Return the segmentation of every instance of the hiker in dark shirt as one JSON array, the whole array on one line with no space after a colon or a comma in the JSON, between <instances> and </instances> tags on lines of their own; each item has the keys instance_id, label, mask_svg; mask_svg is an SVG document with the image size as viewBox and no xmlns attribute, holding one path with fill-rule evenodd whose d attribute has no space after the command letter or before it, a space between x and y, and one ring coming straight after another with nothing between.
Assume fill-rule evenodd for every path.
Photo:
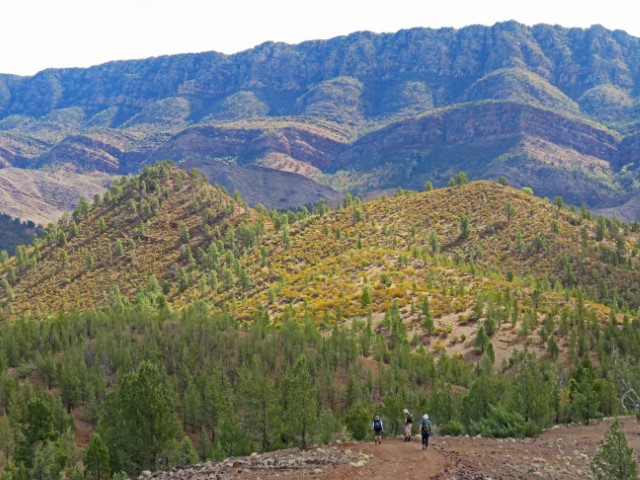
<instances>
[{"instance_id":1,"label":"hiker in dark shirt","mask_svg":"<svg viewBox=\"0 0 640 480\"><path fill-rule=\"evenodd\" d=\"M431 433L432 429L432 423L429 418L428 414L424 414L423 418L421 419L420 426L420 431L422 439L422 449L427 449L428 445L429 437Z\"/></svg>"},{"instance_id":2,"label":"hiker in dark shirt","mask_svg":"<svg viewBox=\"0 0 640 480\"><path fill-rule=\"evenodd\" d=\"M383 425L381 420L379 416L376 415L373 421L373 422L372 426L375 438L374 440L376 445L377 444L381 444L382 435L384 432Z\"/></svg>"}]
</instances>

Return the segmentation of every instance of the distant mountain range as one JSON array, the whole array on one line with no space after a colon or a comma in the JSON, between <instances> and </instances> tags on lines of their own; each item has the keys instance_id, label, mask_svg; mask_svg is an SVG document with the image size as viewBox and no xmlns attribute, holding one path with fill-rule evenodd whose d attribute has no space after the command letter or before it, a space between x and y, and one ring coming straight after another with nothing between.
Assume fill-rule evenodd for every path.
<instances>
[{"instance_id":1,"label":"distant mountain range","mask_svg":"<svg viewBox=\"0 0 640 480\"><path fill-rule=\"evenodd\" d=\"M410 29L391 34L357 33L324 41L310 41L295 45L269 42L238 54L225 55L214 52L168 56L142 60L113 62L85 69L49 69L30 77L0 75L0 165L29 171L126 174L158 160L171 159L186 168L196 167L229 190L239 189L250 203L282 208L323 200L334 204L347 191L368 196L399 187L421 190L427 180L440 187L462 169L473 179L506 177L514 187L529 186L540 196L563 196L564 201L628 220L640 220L640 40L621 31L609 31L597 25L585 30L546 25L530 27L507 21L490 27L472 26L460 29Z\"/></svg>"}]
</instances>

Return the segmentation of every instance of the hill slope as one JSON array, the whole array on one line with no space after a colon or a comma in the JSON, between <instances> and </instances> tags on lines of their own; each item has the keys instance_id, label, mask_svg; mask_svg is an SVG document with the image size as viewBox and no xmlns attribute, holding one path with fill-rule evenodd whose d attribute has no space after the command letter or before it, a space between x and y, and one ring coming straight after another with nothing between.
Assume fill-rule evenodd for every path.
<instances>
[{"instance_id":1,"label":"hill slope","mask_svg":"<svg viewBox=\"0 0 640 480\"><path fill-rule=\"evenodd\" d=\"M5 267L5 278L18 275L11 288L11 299L4 293L5 313L38 315L107 305L120 295L132 302L140 288L152 281L160 285L169 303L179 310L202 298L247 320L263 309L272 316L309 314L326 327L372 314L379 320L395 301L411 328L420 329L422 314L419 306L428 299L438 329L468 339L459 347L468 349L483 309L476 311L484 296L490 298L500 291L518 290L523 308L545 311L567 303L560 292L579 288L590 300L635 309L640 306L640 292L628 286L640 284L640 274L637 267L638 231L601 217L596 224L586 210L581 216L517 190L486 181L428 192L399 195L364 203L347 197L345 208L328 212L321 202L314 208L316 215L255 211L217 187L210 187L200 173L188 175L166 163L146 168L140 177L120 180L93 209L85 205L57 227L46 229L41 242ZM592 306L595 317L605 319L608 308ZM468 233L462 234L462 217L468 220Z\"/></svg>"},{"instance_id":2,"label":"hill slope","mask_svg":"<svg viewBox=\"0 0 640 480\"><path fill-rule=\"evenodd\" d=\"M81 198L91 198L95 195L102 195L111 181L117 177L98 172L87 175L81 175L62 170L58 171L27 170L11 167L0 170L0 202L2 206L2 211L14 217L29 220L41 225L56 221L66 213L74 209Z\"/></svg>"}]
</instances>

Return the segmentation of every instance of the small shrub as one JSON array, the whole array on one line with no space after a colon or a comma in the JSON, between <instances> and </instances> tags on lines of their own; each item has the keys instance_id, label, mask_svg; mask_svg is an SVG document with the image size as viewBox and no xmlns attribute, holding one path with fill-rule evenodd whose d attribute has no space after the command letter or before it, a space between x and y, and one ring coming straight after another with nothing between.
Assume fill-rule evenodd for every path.
<instances>
[{"instance_id":1,"label":"small shrub","mask_svg":"<svg viewBox=\"0 0 640 480\"><path fill-rule=\"evenodd\" d=\"M453 419L446 424L440 429L441 433L448 435L456 436L460 436L465 434L465 428L463 424L459 420Z\"/></svg>"},{"instance_id":2,"label":"small shrub","mask_svg":"<svg viewBox=\"0 0 640 480\"><path fill-rule=\"evenodd\" d=\"M524 437L527 426L525 421L519 413L515 412L510 412L502 406L495 405L490 407L489 415L478 422L472 422L471 433L476 434L480 434L484 437L505 438L509 437L516 438Z\"/></svg>"}]
</instances>

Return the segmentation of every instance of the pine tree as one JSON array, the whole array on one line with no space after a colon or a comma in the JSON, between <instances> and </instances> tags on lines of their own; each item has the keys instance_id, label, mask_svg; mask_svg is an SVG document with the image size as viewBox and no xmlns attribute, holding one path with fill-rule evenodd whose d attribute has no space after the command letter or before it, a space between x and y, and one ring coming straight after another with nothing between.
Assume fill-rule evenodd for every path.
<instances>
[{"instance_id":1,"label":"pine tree","mask_svg":"<svg viewBox=\"0 0 640 480\"><path fill-rule=\"evenodd\" d=\"M484 353L490 341L485 328L484 324L479 327L476 337L473 342L473 344L477 349L480 354Z\"/></svg>"},{"instance_id":2,"label":"pine tree","mask_svg":"<svg viewBox=\"0 0 640 480\"><path fill-rule=\"evenodd\" d=\"M163 454L165 455L181 430L174 406L173 396L158 368L149 362L143 361L135 372L127 373L117 389L108 399L104 407L98 426L98 430L108 447L111 458L111 467L113 471L125 470L130 473L137 473L147 468L155 470Z\"/></svg>"},{"instance_id":3,"label":"pine tree","mask_svg":"<svg viewBox=\"0 0 640 480\"><path fill-rule=\"evenodd\" d=\"M434 330L434 324L430 308L429 298L426 296L421 306L423 317L423 321L422 323L423 329L427 335L431 335Z\"/></svg>"},{"instance_id":4,"label":"pine tree","mask_svg":"<svg viewBox=\"0 0 640 480\"><path fill-rule=\"evenodd\" d=\"M28 478L33 479L52 480L60 478L61 464L57 454L55 442L49 441L35 444L31 468L28 469Z\"/></svg>"},{"instance_id":5,"label":"pine tree","mask_svg":"<svg viewBox=\"0 0 640 480\"><path fill-rule=\"evenodd\" d=\"M7 278L3 278L0 282L0 291L4 292L4 294L9 302L12 302L15 298L14 294L13 289L9 283L6 279Z\"/></svg>"},{"instance_id":6,"label":"pine tree","mask_svg":"<svg viewBox=\"0 0 640 480\"><path fill-rule=\"evenodd\" d=\"M68 255L65 250L61 249L60 251L59 258L62 270L65 271L69 267L70 263Z\"/></svg>"},{"instance_id":7,"label":"pine tree","mask_svg":"<svg viewBox=\"0 0 640 480\"><path fill-rule=\"evenodd\" d=\"M54 428L54 416L51 407L47 402L40 398L36 397L29 402L27 406L26 421L27 425L22 431L23 437L19 445L14 458L17 463L22 463L28 468L32 467L37 447L54 440L58 438L59 434Z\"/></svg>"},{"instance_id":8,"label":"pine tree","mask_svg":"<svg viewBox=\"0 0 640 480\"><path fill-rule=\"evenodd\" d=\"M460 172L456 175L455 180L456 178L456 183L460 186L466 185L468 182L468 178L465 172Z\"/></svg>"},{"instance_id":9,"label":"pine tree","mask_svg":"<svg viewBox=\"0 0 640 480\"><path fill-rule=\"evenodd\" d=\"M275 435L281 427L278 423L280 408L277 393L270 380L265 370L257 365L253 365L245 370L240 374L239 389L241 393L241 403L251 415L246 416L246 430L250 437L254 438L264 452L272 449L275 442Z\"/></svg>"},{"instance_id":10,"label":"pine tree","mask_svg":"<svg viewBox=\"0 0 640 480\"><path fill-rule=\"evenodd\" d=\"M353 438L354 439L360 441L364 440L370 432L370 423L371 415L367 408L359 400L350 407L345 416L345 423Z\"/></svg>"},{"instance_id":11,"label":"pine tree","mask_svg":"<svg viewBox=\"0 0 640 480\"><path fill-rule=\"evenodd\" d=\"M460 240L465 240L469 238L471 232L470 225L469 217L462 215L459 220L460 224L460 234L459 236Z\"/></svg>"},{"instance_id":12,"label":"pine tree","mask_svg":"<svg viewBox=\"0 0 640 480\"><path fill-rule=\"evenodd\" d=\"M515 214L515 210L511 203L507 201L504 205L503 209L505 217L509 221L513 218Z\"/></svg>"},{"instance_id":13,"label":"pine tree","mask_svg":"<svg viewBox=\"0 0 640 480\"><path fill-rule=\"evenodd\" d=\"M633 450L629 446L621 424L620 420L616 419L606 433L599 452L593 459L590 466L592 472L596 480L635 480L639 479L637 469L638 467L633 455Z\"/></svg>"},{"instance_id":14,"label":"pine tree","mask_svg":"<svg viewBox=\"0 0 640 480\"><path fill-rule=\"evenodd\" d=\"M290 428L290 433L294 435L299 441L300 447L305 447L310 439L311 434L317 421L317 413L318 409L317 400L310 375L307 357L303 354L298 359L293 367L291 374L288 381L286 396L285 418L285 422Z\"/></svg>"},{"instance_id":15,"label":"pine tree","mask_svg":"<svg viewBox=\"0 0 640 480\"><path fill-rule=\"evenodd\" d=\"M554 360L558 358L560 351L558 346L557 343L553 337L549 337L548 341L547 342L547 351L551 358Z\"/></svg>"},{"instance_id":16,"label":"pine tree","mask_svg":"<svg viewBox=\"0 0 640 480\"><path fill-rule=\"evenodd\" d=\"M198 455L201 461L205 461L213 457L213 447L208 437L207 432L204 426L202 426L198 436L196 447Z\"/></svg>"},{"instance_id":17,"label":"pine tree","mask_svg":"<svg viewBox=\"0 0 640 480\"><path fill-rule=\"evenodd\" d=\"M370 293L371 288L367 285L363 286L363 291L361 295L361 302L362 306L367 306L371 305L372 301L371 296L371 291Z\"/></svg>"},{"instance_id":18,"label":"pine tree","mask_svg":"<svg viewBox=\"0 0 640 480\"><path fill-rule=\"evenodd\" d=\"M434 256L438 254L440 250L440 243L437 236L436 231L432 230L429 235L429 236L428 240L431 252L431 255Z\"/></svg>"},{"instance_id":19,"label":"pine tree","mask_svg":"<svg viewBox=\"0 0 640 480\"><path fill-rule=\"evenodd\" d=\"M114 248L116 256L120 257L121 256L123 255L124 251L124 247L120 239L115 240L115 244Z\"/></svg>"},{"instance_id":20,"label":"pine tree","mask_svg":"<svg viewBox=\"0 0 640 480\"><path fill-rule=\"evenodd\" d=\"M91 436L89 442L86 452L84 461L85 469L85 478L88 480L101 480L110 478L109 461L109 452L106 445L98 433L94 432Z\"/></svg>"},{"instance_id":21,"label":"pine tree","mask_svg":"<svg viewBox=\"0 0 640 480\"><path fill-rule=\"evenodd\" d=\"M189 437L190 436L185 435L181 443L180 442L178 463L184 465L190 465L198 463L198 455Z\"/></svg>"},{"instance_id":22,"label":"pine tree","mask_svg":"<svg viewBox=\"0 0 640 480\"><path fill-rule=\"evenodd\" d=\"M93 254L91 250L89 250L86 255L86 266L87 270L92 270L94 266L94 259Z\"/></svg>"}]
</instances>

